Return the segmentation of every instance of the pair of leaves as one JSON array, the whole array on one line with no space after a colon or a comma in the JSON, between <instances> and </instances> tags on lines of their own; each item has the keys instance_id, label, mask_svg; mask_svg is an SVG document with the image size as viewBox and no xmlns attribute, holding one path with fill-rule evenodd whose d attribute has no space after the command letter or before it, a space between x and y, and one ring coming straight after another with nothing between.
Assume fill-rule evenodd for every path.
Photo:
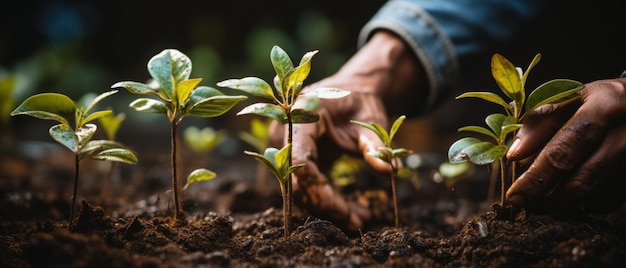
<instances>
[{"instance_id":1,"label":"pair of leaves","mask_svg":"<svg viewBox=\"0 0 626 268\"><path fill-rule=\"evenodd\" d=\"M536 55L526 71L522 73L521 69L515 66L507 59L499 54L494 54L491 63L492 75L501 90L512 101L508 102L498 95L492 92L469 92L459 95L457 99L469 97L474 97L483 99L501 106L507 111L507 114L514 116L520 120L524 117L525 113L533 110L544 104L552 104L562 102L578 96L579 92L584 86L581 82L568 79L557 79L551 80L541 85L532 91L526 99L525 90L525 83L530 71L540 60L541 54Z\"/></svg>"},{"instance_id":2,"label":"pair of leaves","mask_svg":"<svg viewBox=\"0 0 626 268\"><path fill-rule=\"evenodd\" d=\"M304 166L304 164L289 166L291 150L291 144L287 144L286 146L279 150L275 148L267 148L262 155L255 152L245 151L246 154L253 156L260 162L270 170L278 180L281 185L281 187L287 183L289 179L291 173L300 168Z\"/></svg>"},{"instance_id":3,"label":"pair of leaves","mask_svg":"<svg viewBox=\"0 0 626 268\"><path fill-rule=\"evenodd\" d=\"M112 88L122 87L134 94L151 95L156 95L160 99L144 98L138 98L129 105L136 111L166 114L173 121L179 111L181 117L192 115L203 117L216 117L222 115L239 102L245 100L247 96L227 96L215 88L203 86L198 86L202 79L189 79L192 67L191 61L186 55L175 49L167 49L151 58L148 64L148 71L158 86L154 87L140 82L126 81L115 83Z\"/></svg>"},{"instance_id":4,"label":"pair of leaves","mask_svg":"<svg viewBox=\"0 0 626 268\"><path fill-rule=\"evenodd\" d=\"M120 144L113 141L102 140L94 141L90 141L97 129L96 125L88 122L111 115L113 114L111 110L96 111L92 113L89 113L97 104L105 98L118 92L115 90L100 94L96 97L88 104L87 108L78 107L75 102L65 95L57 93L43 93L34 95L28 98L13 111L10 115L27 115L46 120L52 120L61 123L50 127L49 133L53 139L70 150L80 158L96 153L92 158L109 161L115 161L134 164L137 163L137 158L132 152ZM70 124L71 120L76 122L76 128L72 128Z\"/></svg>"},{"instance_id":5,"label":"pair of leaves","mask_svg":"<svg viewBox=\"0 0 626 268\"><path fill-rule=\"evenodd\" d=\"M407 116L402 115L394 121L389 131L385 130L381 125L374 122L367 123L355 120L351 120L352 123L359 125L368 129L375 133L383 143L385 146L379 149L379 151L371 153L373 157L374 156L388 163L391 163L392 159L402 157L409 155L412 151L404 148L392 149L392 143L393 139L399 128Z\"/></svg>"},{"instance_id":6,"label":"pair of leaves","mask_svg":"<svg viewBox=\"0 0 626 268\"><path fill-rule=\"evenodd\" d=\"M311 123L319 120L319 116L314 111L318 104L318 98L329 99L341 98L346 96L351 92L335 88L319 88L311 90L304 94L301 93L303 82L309 74L311 67L311 59L318 51L307 52L302 58L299 65L295 68L287 53L278 46L273 46L270 56L271 61L276 73L274 80L275 91L265 80L255 77L247 77L240 79L228 79L216 84L221 87L225 87L245 92L250 95L270 100L272 103L255 103L244 108L236 115L251 114L255 114L271 118L282 124L288 123L287 113L290 113L292 123ZM301 96L305 96L306 102L303 108L293 108L294 101Z\"/></svg>"}]
</instances>

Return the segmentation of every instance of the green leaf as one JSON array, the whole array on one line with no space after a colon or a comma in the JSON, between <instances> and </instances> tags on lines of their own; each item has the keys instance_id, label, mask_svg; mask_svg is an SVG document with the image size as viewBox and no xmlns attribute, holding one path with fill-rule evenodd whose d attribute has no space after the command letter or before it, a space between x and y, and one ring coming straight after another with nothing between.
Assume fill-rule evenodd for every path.
<instances>
[{"instance_id":1,"label":"green leaf","mask_svg":"<svg viewBox=\"0 0 626 268\"><path fill-rule=\"evenodd\" d=\"M526 103L526 112L531 111L545 104L552 104L562 102L579 96L580 90L584 87L583 83L577 81L566 79L556 79L547 82L541 85L531 92Z\"/></svg>"},{"instance_id":2,"label":"green leaf","mask_svg":"<svg viewBox=\"0 0 626 268\"><path fill-rule=\"evenodd\" d=\"M402 124L406 117L407 116L402 115L395 120L390 130L389 134L389 138L390 142L392 141L397 131Z\"/></svg>"},{"instance_id":3,"label":"green leaf","mask_svg":"<svg viewBox=\"0 0 626 268\"><path fill-rule=\"evenodd\" d=\"M390 141L389 136L387 132L383 127L376 123L371 122L367 123L355 120L350 120L350 122L359 125L368 129L375 133L386 146L390 146Z\"/></svg>"},{"instance_id":4,"label":"green leaf","mask_svg":"<svg viewBox=\"0 0 626 268\"><path fill-rule=\"evenodd\" d=\"M293 63L287 53L283 49L278 46L273 46L270 54L270 58L273 66L278 77L279 81L283 81L285 76L288 72L294 68Z\"/></svg>"},{"instance_id":5,"label":"green leaf","mask_svg":"<svg viewBox=\"0 0 626 268\"><path fill-rule=\"evenodd\" d=\"M246 96L229 96L223 95L221 96L214 96L197 102L192 106L183 114L189 114L202 117L216 117L221 115L225 113L235 106L238 103L246 99Z\"/></svg>"},{"instance_id":6,"label":"green leaf","mask_svg":"<svg viewBox=\"0 0 626 268\"><path fill-rule=\"evenodd\" d=\"M192 69L192 64L190 59L186 55L175 49L166 49L152 58L148 61L148 70L153 79L158 83L161 88L163 94L169 100L173 99L175 85L179 82L188 79Z\"/></svg>"},{"instance_id":7,"label":"green leaf","mask_svg":"<svg viewBox=\"0 0 626 268\"><path fill-rule=\"evenodd\" d=\"M466 126L458 129L459 132L464 131L469 131L474 132L488 136L494 139L494 141L498 141L498 136L497 136L490 130L486 128L478 126Z\"/></svg>"},{"instance_id":8,"label":"green leaf","mask_svg":"<svg viewBox=\"0 0 626 268\"><path fill-rule=\"evenodd\" d=\"M137 111L142 112L156 113L167 114L169 110L168 103L167 105L164 101L146 98L138 98L129 105L129 106Z\"/></svg>"},{"instance_id":9,"label":"green leaf","mask_svg":"<svg viewBox=\"0 0 626 268\"><path fill-rule=\"evenodd\" d=\"M338 88L320 87L302 94L309 97L314 97L322 99L335 99L342 98L347 96L352 92Z\"/></svg>"},{"instance_id":10,"label":"green leaf","mask_svg":"<svg viewBox=\"0 0 626 268\"><path fill-rule=\"evenodd\" d=\"M292 123L311 123L319 121L319 116L316 112L303 109L294 109L291 111L292 119Z\"/></svg>"},{"instance_id":11,"label":"green leaf","mask_svg":"<svg viewBox=\"0 0 626 268\"><path fill-rule=\"evenodd\" d=\"M212 127L207 127L200 129L194 126L189 126L191 127L186 128L183 134L183 139L190 149L197 153L205 153L210 151L220 144L225 139L226 135L224 131L215 131Z\"/></svg>"},{"instance_id":12,"label":"green leaf","mask_svg":"<svg viewBox=\"0 0 626 268\"><path fill-rule=\"evenodd\" d=\"M469 156L463 152L465 148L478 143L481 143L482 141L476 138L471 137L467 137L458 140L451 145L448 152L448 158L451 163L457 163L469 161Z\"/></svg>"},{"instance_id":13,"label":"green leaf","mask_svg":"<svg viewBox=\"0 0 626 268\"><path fill-rule=\"evenodd\" d=\"M105 92L99 95L95 98L92 101L89 105L84 111L86 113L87 113L92 109L101 101L105 98L114 94L118 92L118 90L113 90L111 91ZM83 123L87 123L89 121L87 121Z\"/></svg>"},{"instance_id":14,"label":"green leaf","mask_svg":"<svg viewBox=\"0 0 626 268\"><path fill-rule=\"evenodd\" d=\"M299 88L297 85L302 83L308 76L310 72L311 68L311 60L314 55L319 52L316 50L314 51L308 52L303 56L301 60L300 65L292 69L285 74L285 78L283 80L283 90L293 90L292 95L298 96L300 92L301 86Z\"/></svg>"},{"instance_id":15,"label":"green leaf","mask_svg":"<svg viewBox=\"0 0 626 268\"><path fill-rule=\"evenodd\" d=\"M541 54L539 53L535 55L535 56L524 73L522 77L522 78L521 82L523 86L525 85L527 78L530 72L534 67L539 62L541 58Z\"/></svg>"},{"instance_id":16,"label":"green leaf","mask_svg":"<svg viewBox=\"0 0 626 268\"><path fill-rule=\"evenodd\" d=\"M478 165L482 165L489 164L501 158L507 153L508 147L504 145L496 145L492 143L488 142L482 142L470 146L465 148L463 151L469 158L469 161L473 163Z\"/></svg>"},{"instance_id":17,"label":"green leaf","mask_svg":"<svg viewBox=\"0 0 626 268\"><path fill-rule=\"evenodd\" d=\"M125 115L124 113L120 113L114 116L113 113L109 113L111 114L108 114L98 118L101 125L108 139L114 140L118 131L121 126L121 124L125 119Z\"/></svg>"},{"instance_id":18,"label":"green leaf","mask_svg":"<svg viewBox=\"0 0 626 268\"><path fill-rule=\"evenodd\" d=\"M130 164L137 164L138 160L135 154L131 151L127 149L121 148L116 148L112 149L104 150L93 156L92 157L93 159L107 161L120 162Z\"/></svg>"},{"instance_id":19,"label":"green leaf","mask_svg":"<svg viewBox=\"0 0 626 268\"><path fill-rule=\"evenodd\" d=\"M210 180L216 178L217 174L214 172L207 169L201 168L199 169L193 170L188 176L186 180L186 183L182 190L184 191L192 184L198 182Z\"/></svg>"},{"instance_id":20,"label":"green leaf","mask_svg":"<svg viewBox=\"0 0 626 268\"><path fill-rule=\"evenodd\" d=\"M513 64L507 59L501 55L497 53L493 55L491 63L491 68L492 74L496 82L504 94L506 95L517 103L524 103L525 94L523 86L521 80L520 75Z\"/></svg>"},{"instance_id":21,"label":"green leaf","mask_svg":"<svg viewBox=\"0 0 626 268\"><path fill-rule=\"evenodd\" d=\"M277 105L268 103L256 103L243 108L239 113L238 111L237 115L251 114L255 114L267 117L277 121L282 124L287 124L287 117L285 113L281 107Z\"/></svg>"},{"instance_id":22,"label":"green leaf","mask_svg":"<svg viewBox=\"0 0 626 268\"><path fill-rule=\"evenodd\" d=\"M478 98L497 104L501 106L511 114L512 114L512 110L511 106L498 95L494 93L490 92L467 92L462 94L455 98L458 99L472 97Z\"/></svg>"},{"instance_id":23,"label":"green leaf","mask_svg":"<svg viewBox=\"0 0 626 268\"><path fill-rule=\"evenodd\" d=\"M501 133L503 122L506 117L506 115L498 113L494 113L496 114L491 114L486 117L485 120L486 123L497 137L501 137ZM497 138L496 141L501 141L499 140L501 139Z\"/></svg>"},{"instance_id":24,"label":"green leaf","mask_svg":"<svg viewBox=\"0 0 626 268\"><path fill-rule=\"evenodd\" d=\"M128 81L121 81L123 82L118 82L111 86L111 88L117 88L121 87L126 89L128 91L133 94L151 94L155 95L164 100L170 101L168 100L171 100L166 97L168 96L163 95L159 90L152 87L147 84L142 83L138 82Z\"/></svg>"},{"instance_id":25,"label":"green leaf","mask_svg":"<svg viewBox=\"0 0 626 268\"><path fill-rule=\"evenodd\" d=\"M82 149L90 140L97 130L97 126L94 124L84 124L86 125L80 127L74 131L77 138L79 150L83 150Z\"/></svg>"},{"instance_id":26,"label":"green leaf","mask_svg":"<svg viewBox=\"0 0 626 268\"><path fill-rule=\"evenodd\" d=\"M184 80L177 83L174 93L177 96L173 99L177 101L175 105L179 106L186 102L189 97L194 89L195 89L202 80L202 79L198 78L200 79L194 79Z\"/></svg>"},{"instance_id":27,"label":"green leaf","mask_svg":"<svg viewBox=\"0 0 626 268\"><path fill-rule=\"evenodd\" d=\"M275 148L267 148L264 152L264 154L254 153L256 152L245 151L243 152L249 155L253 156L261 163L268 168L277 179L282 186L283 183L282 178L283 178L282 174L280 172L277 168L275 157L279 150Z\"/></svg>"},{"instance_id":28,"label":"green leaf","mask_svg":"<svg viewBox=\"0 0 626 268\"><path fill-rule=\"evenodd\" d=\"M390 152L392 153L392 157L399 158L401 158L407 156L412 153L413 153L413 151L408 149L402 148L396 148L398 149L394 149Z\"/></svg>"},{"instance_id":29,"label":"green leaf","mask_svg":"<svg viewBox=\"0 0 626 268\"><path fill-rule=\"evenodd\" d=\"M97 151L99 151L111 149L127 149L123 145L115 141L111 140L92 140L85 144L84 146L81 150L81 157L87 155L89 155Z\"/></svg>"},{"instance_id":30,"label":"green leaf","mask_svg":"<svg viewBox=\"0 0 626 268\"><path fill-rule=\"evenodd\" d=\"M104 117L113 115L113 111L109 110L104 110L102 111L98 111L93 113L89 115L84 119L82 121L79 125L83 125L94 120Z\"/></svg>"},{"instance_id":31,"label":"green leaf","mask_svg":"<svg viewBox=\"0 0 626 268\"><path fill-rule=\"evenodd\" d=\"M22 114L32 116L41 119L50 120L54 120L62 124L69 125L75 121L76 106L73 100L65 95L57 93L40 93L32 96L28 98L13 111L9 114L13 116Z\"/></svg>"},{"instance_id":32,"label":"green leaf","mask_svg":"<svg viewBox=\"0 0 626 268\"><path fill-rule=\"evenodd\" d=\"M76 136L74 131L68 125L64 124L53 125L49 130L49 133L52 138L59 143L72 151L73 153L78 154L79 150L78 143L78 139Z\"/></svg>"},{"instance_id":33,"label":"green leaf","mask_svg":"<svg viewBox=\"0 0 626 268\"><path fill-rule=\"evenodd\" d=\"M248 93L248 94L273 100L275 99L273 90L269 84L265 81L259 78L255 77L247 77L240 79L231 79L227 80L217 83L217 86L230 88Z\"/></svg>"}]
</instances>

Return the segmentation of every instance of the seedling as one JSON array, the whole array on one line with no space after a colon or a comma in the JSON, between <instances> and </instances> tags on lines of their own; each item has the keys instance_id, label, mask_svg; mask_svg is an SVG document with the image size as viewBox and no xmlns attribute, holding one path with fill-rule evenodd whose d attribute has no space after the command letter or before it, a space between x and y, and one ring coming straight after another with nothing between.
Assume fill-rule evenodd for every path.
<instances>
[{"instance_id":1,"label":"seedling","mask_svg":"<svg viewBox=\"0 0 626 268\"><path fill-rule=\"evenodd\" d=\"M264 149L269 147L270 143L269 128L272 121L271 117L266 120L261 120L257 118L252 118L250 122L250 132L242 131L239 134L239 138L252 146L259 152L263 151ZM256 187L259 192L263 193L265 188L266 178L267 169L263 167L263 166L260 162L257 170L256 179L257 185Z\"/></svg>"},{"instance_id":2,"label":"seedling","mask_svg":"<svg viewBox=\"0 0 626 268\"><path fill-rule=\"evenodd\" d=\"M392 190L392 194L394 210L395 228L399 228L399 212L397 198L396 182L395 181L396 175L399 169L398 163L402 157L404 157L412 153L412 151L404 148L400 148L394 149L392 146L393 139L397 131L407 116L402 115L394 121L388 133L381 125L374 122L367 123L355 120L351 120L351 122L366 128L375 133L383 143L383 147L378 148L378 151L369 153L371 155L389 164L391 171L390 175Z\"/></svg>"},{"instance_id":3,"label":"seedling","mask_svg":"<svg viewBox=\"0 0 626 268\"><path fill-rule=\"evenodd\" d=\"M91 111L101 100L117 92L117 90L113 90L99 95L85 108L76 104L75 102L65 95L57 93L43 93L31 96L16 108L11 114L12 116L21 114L43 119L56 121L60 123L49 128L49 133L53 139L72 151L75 156L75 171L73 193L72 197L68 228L71 228L74 215L79 174L79 166L80 160L86 156L90 156L95 159L100 160L121 162L135 165L138 161L134 153L115 141L107 140L91 140L98 127L90 122L107 115L113 114L111 110Z\"/></svg>"},{"instance_id":4,"label":"seedling","mask_svg":"<svg viewBox=\"0 0 626 268\"><path fill-rule=\"evenodd\" d=\"M469 131L485 135L493 139L496 143L483 141L477 138L471 137L462 138L451 145L448 154L451 163L469 162L479 165L492 164L494 168L500 167L501 187L500 205L504 205L506 188L505 175L505 156L510 146L511 138L522 125L522 120L527 113L545 104L553 104L567 101L579 97L579 92L583 87L582 82L566 79L557 79L551 80L539 86L526 97L525 85L529 72L540 60L542 54L537 54L524 73L520 67L515 67L512 63L500 54L494 54L491 60L491 69L492 75L504 95L509 98L509 102L505 101L501 96L491 92L469 92L461 94L457 99L472 97L479 98L502 106L505 110L506 114L497 113L488 115L485 120L489 129L478 126L468 126L460 128L459 131ZM515 163L511 163L511 182L515 181Z\"/></svg>"},{"instance_id":5,"label":"seedling","mask_svg":"<svg viewBox=\"0 0 626 268\"><path fill-rule=\"evenodd\" d=\"M186 55L175 49L166 49L150 59L147 66L148 71L159 87L154 88L147 84L129 81L124 81L113 84L112 88L122 87L134 94L153 95L158 98L139 98L131 103L130 107L140 112L158 113L166 115L170 125L172 182L173 200L175 209L174 214L174 223L179 219L184 219L184 213L181 205L182 193L179 189L177 169L177 142L178 138L177 128L183 118L193 115L203 117L216 117L222 115L239 102L246 99L246 96L227 96L215 88L204 86L198 86L202 79L189 79L192 68L192 62ZM206 176L200 176L192 178L206 178Z\"/></svg>"},{"instance_id":6,"label":"seedling","mask_svg":"<svg viewBox=\"0 0 626 268\"><path fill-rule=\"evenodd\" d=\"M99 122L108 140L116 140L117 132L118 132L122 122L125 120L125 113L120 113L116 115L112 112L103 116L99 118ZM115 184L118 180L117 175L114 180L113 174L117 169L116 162L111 162L111 164L108 171L107 178L105 185L102 189L101 194L103 195L108 194L109 189L111 184ZM109 110L113 110L110 107Z\"/></svg>"},{"instance_id":7,"label":"seedling","mask_svg":"<svg viewBox=\"0 0 626 268\"><path fill-rule=\"evenodd\" d=\"M299 66L294 67L293 62L285 51L277 45L271 49L270 58L276 73L274 80L275 91L266 81L256 77L248 77L240 79L229 79L216 84L221 87L226 87L245 92L251 95L271 100L273 103L255 103L244 108L236 115L253 114L264 116L283 124L287 124L287 134L286 145L280 150L273 148L266 149L263 155L246 151L245 153L253 156L271 170L278 179L283 197L284 227L284 235L288 237L292 212L292 184L291 173L303 165L292 165L291 153L293 133L293 124L300 123L311 123L319 120L319 115L314 111L319 103L319 98L333 99L347 96L349 91L333 88L318 88L302 93L303 81L308 77L311 67L311 59L318 51L307 52L301 59ZM304 108L295 108L296 100L303 96Z\"/></svg>"}]
</instances>

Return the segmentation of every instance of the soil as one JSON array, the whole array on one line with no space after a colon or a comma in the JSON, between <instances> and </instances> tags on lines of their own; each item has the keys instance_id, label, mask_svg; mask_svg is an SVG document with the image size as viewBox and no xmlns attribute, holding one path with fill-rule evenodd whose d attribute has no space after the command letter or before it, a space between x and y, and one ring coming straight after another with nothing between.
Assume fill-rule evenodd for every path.
<instances>
[{"instance_id":1,"label":"soil","mask_svg":"<svg viewBox=\"0 0 626 268\"><path fill-rule=\"evenodd\" d=\"M608 215L591 215L576 211L567 212L514 210L485 202L486 180L461 181L452 189L428 180L428 174L421 174L419 189L406 181L398 181L402 227L394 229L386 181L366 172L370 185L359 184L342 190L351 198L367 201L370 207L379 212L379 220L368 224L358 233L347 233L334 223L316 217L295 206L290 237L284 237L280 194L276 180L269 178L264 189L255 184L256 161L247 159L227 159L236 165L220 164L215 158L210 166L217 167L218 179L193 185L185 194L184 208L187 218L173 225L170 198L168 194L168 152L147 153L152 157L139 166L118 165L113 181L107 180L108 163L83 159L76 216L69 231L67 219L69 214L73 166L62 159L73 159L57 147L48 145L50 157L31 157L13 152L3 154L0 163L0 267L346 267L623 267L626 261L626 209L622 208Z\"/></svg>"}]
</instances>

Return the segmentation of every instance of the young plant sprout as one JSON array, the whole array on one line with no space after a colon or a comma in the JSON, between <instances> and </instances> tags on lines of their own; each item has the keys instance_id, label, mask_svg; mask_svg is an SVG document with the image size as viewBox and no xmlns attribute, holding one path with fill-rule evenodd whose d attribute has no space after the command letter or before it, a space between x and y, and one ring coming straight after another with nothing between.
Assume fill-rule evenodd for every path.
<instances>
[{"instance_id":1,"label":"young plant sprout","mask_svg":"<svg viewBox=\"0 0 626 268\"><path fill-rule=\"evenodd\" d=\"M184 219L184 213L181 205L182 193L179 189L177 169L177 142L178 138L177 128L183 118L193 115L203 117L216 117L222 115L242 100L248 99L246 96L229 96L212 87L198 86L202 79L189 79L192 69L192 62L186 55L175 49L166 49L150 59L147 65L148 71L159 87L154 88L147 84L129 81L117 82L112 88L122 87L134 94L153 95L158 98L138 98L129 105L137 111L142 112L165 114L170 124L172 183L173 198L175 210L174 215L174 222L180 219ZM205 171L199 171L201 176L192 176L193 181L209 177Z\"/></svg>"},{"instance_id":2,"label":"young plant sprout","mask_svg":"<svg viewBox=\"0 0 626 268\"><path fill-rule=\"evenodd\" d=\"M395 120L389 132L388 132L380 125L373 122L367 123L355 120L351 120L351 122L366 128L370 130L376 134L384 144L384 147L378 148L378 151L370 153L370 155L374 156L389 164L391 168L390 176L392 189L392 194L394 210L395 228L399 228L399 213L395 178L399 168L398 163L402 157L404 157L412 153L412 151L404 148L393 149L392 146L393 139L397 131L405 119L407 117L403 115Z\"/></svg>"},{"instance_id":3,"label":"young plant sprout","mask_svg":"<svg viewBox=\"0 0 626 268\"><path fill-rule=\"evenodd\" d=\"M269 129L272 119L267 117L267 120L261 120L258 118L252 118L250 122L250 132L242 131L239 134L239 138L253 147L259 152L264 150L269 147L270 142ZM266 170L260 162L257 169L256 178L256 188L260 193L264 193L265 189L266 178L267 168Z\"/></svg>"},{"instance_id":4,"label":"young plant sprout","mask_svg":"<svg viewBox=\"0 0 626 268\"><path fill-rule=\"evenodd\" d=\"M288 237L292 212L292 184L291 173L303 165L292 165L291 154L291 147L293 135L292 124L301 123L311 123L319 120L319 115L314 111L319 103L319 98L325 98L329 99L340 98L348 95L349 91L333 88L318 88L302 93L303 82L309 75L311 67L311 59L319 51L312 51L305 54L302 58L299 65L294 67L293 62L285 51L277 45L271 49L270 58L276 73L273 82L275 90L265 81L256 77L248 77L240 79L231 79L220 82L218 86L242 91L254 96L270 100L272 103L255 103L244 108L236 115L255 114L267 117L287 126L286 145L281 149L269 148L262 154L246 151L245 153L253 156L271 170L278 179L283 197L284 229L284 235ZM295 108L296 100L301 98L305 103L303 108Z\"/></svg>"},{"instance_id":5,"label":"young plant sprout","mask_svg":"<svg viewBox=\"0 0 626 268\"><path fill-rule=\"evenodd\" d=\"M73 152L75 156L75 166L74 183L71 204L68 228L71 229L74 216L79 174L79 166L80 160L86 156L90 156L95 159L100 160L121 162L135 165L138 161L134 153L115 141L109 140L91 140L98 127L90 122L99 118L112 114L112 110L90 111L103 99L117 92L117 90L107 92L103 93L96 97L86 106L77 105L72 99L65 95L57 93L43 93L31 96L16 108L11 114L11 116L23 114L42 119L57 121L59 124L52 126L49 130L49 134L53 139Z\"/></svg>"},{"instance_id":6,"label":"young plant sprout","mask_svg":"<svg viewBox=\"0 0 626 268\"><path fill-rule=\"evenodd\" d=\"M112 112L103 116L99 118L99 122L108 140L116 140L117 132L118 132L122 122L125 120L125 113L120 113L116 115ZM113 185L119 180L119 176L113 176L116 171L120 171L115 167L117 167L116 162L111 162L107 175L107 180L105 181L105 185L102 189L101 194L104 195L108 194L109 188ZM113 110L110 107L109 110Z\"/></svg>"},{"instance_id":7,"label":"young plant sprout","mask_svg":"<svg viewBox=\"0 0 626 268\"><path fill-rule=\"evenodd\" d=\"M501 188L500 204L504 205L504 198L506 190L505 173L505 156L510 146L511 138L522 125L522 120L527 112L531 111L544 104L553 104L567 101L579 97L579 92L583 87L582 82L566 79L554 79L539 86L526 97L525 85L529 72L540 60L542 54L537 54L524 72L519 67L515 67L512 63L500 54L494 54L491 60L491 69L492 75L502 92L510 101L505 101L501 96L491 92L468 92L460 95L456 99L471 97L479 98L502 106L507 114L496 113L488 115L485 120L489 129L478 126L468 126L460 128L459 131L469 131L485 135L495 142L486 142L474 137L463 138L453 143L449 149L448 156L451 163L470 162L477 165L493 164L494 168L500 166ZM511 181L515 181L515 163L511 163ZM497 160L497 164L493 163Z\"/></svg>"}]
</instances>

